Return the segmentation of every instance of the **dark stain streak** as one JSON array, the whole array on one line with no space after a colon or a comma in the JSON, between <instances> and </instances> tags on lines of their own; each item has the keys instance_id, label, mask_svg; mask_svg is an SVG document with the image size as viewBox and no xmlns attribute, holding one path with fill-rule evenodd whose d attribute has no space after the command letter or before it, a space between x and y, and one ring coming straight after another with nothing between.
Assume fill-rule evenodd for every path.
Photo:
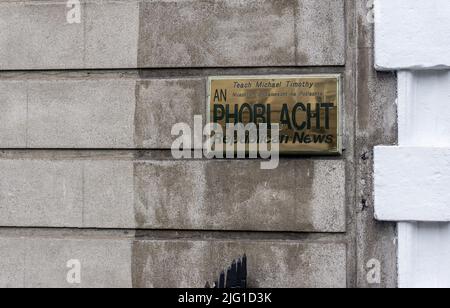
<instances>
[{"instance_id":1,"label":"dark stain streak","mask_svg":"<svg viewBox=\"0 0 450 308\"><path fill-rule=\"evenodd\" d=\"M361 160L365 161L369 159L369 153L368 152L364 152L361 156Z\"/></svg>"},{"instance_id":2,"label":"dark stain streak","mask_svg":"<svg viewBox=\"0 0 450 308\"><path fill-rule=\"evenodd\" d=\"M369 50L365 48L360 48L358 54L358 78L357 101L357 106L358 115L357 113L358 123L358 129L363 130L367 129L369 125L370 117L369 111L370 109L369 77L371 69L371 63L369 54ZM358 21L359 27L362 27L362 21L360 16ZM365 40L365 36L361 35L358 39Z\"/></svg>"},{"instance_id":3,"label":"dark stain streak","mask_svg":"<svg viewBox=\"0 0 450 308\"><path fill-rule=\"evenodd\" d=\"M302 54L302 61L299 62L299 47L298 24L297 22L298 18L298 13L299 5L300 5L299 1L294 1L294 8L293 6L294 14L294 36L295 52L294 59L295 65L297 65L300 63L307 63L307 56Z\"/></svg>"},{"instance_id":4,"label":"dark stain streak","mask_svg":"<svg viewBox=\"0 0 450 308\"><path fill-rule=\"evenodd\" d=\"M361 209L362 211L366 211L368 207L368 204L366 199L362 199L361 202Z\"/></svg>"}]
</instances>

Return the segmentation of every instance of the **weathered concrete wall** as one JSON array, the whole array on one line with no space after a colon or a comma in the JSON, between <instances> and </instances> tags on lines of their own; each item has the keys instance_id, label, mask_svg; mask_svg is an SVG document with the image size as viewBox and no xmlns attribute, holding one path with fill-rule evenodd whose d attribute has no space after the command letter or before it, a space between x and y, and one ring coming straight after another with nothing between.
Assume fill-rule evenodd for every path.
<instances>
[{"instance_id":1,"label":"weathered concrete wall","mask_svg":"<svg viewBox=\"0 0 450 308\"><path fill-rule=\"evenodd\" d=\"M395 224L376 221L374 217L373 169L374 163L373 147L382 144L394 144L397 140L397 110L396 99L397 95L396 74L389 72L383 73L375 71L373 8L368 1L355 1L355 9L356 36L354 44L356 61L354 69L355 73L356 92L355 115L355 163L356 168L355 179L355 209L358 270L357 285L361 287L383 287L392 288L397 286L397 232ZM374 264L380 265L381 273L379 283L373 282L373 272L369 270L374 268Z\"/></svg>"},{"instance_id":2,"label":"weathered concrete wall","mask_svg":"<svg viewBox=\"0 0 450 308\"><path fill-rule=\"evenodd\" d=\"M123 228L232 230L345 232L345 208L344 163L337 160L290 160L282 163L275 172L260 170L258 161L193 161L151 160L133 161L101 160L93 158L81 160L0 160L0 193L1 199L0 224L4 226L25 226L89 228ZM284 177L290 177L292 181L285 181ZM333 196L332 201L327 196Z\"/></svg>"},{"instance_id":3,"label":"weathered concrete wall","mask_svg":"<svg viewBox=\"0 0 450 308\"><path fill-rule=\"evenodd\" d=\"M235 0L181 1L82 1L82 25L66 23L66 1L54 0L45 1L29 0L24 2L8 1L0 3L0 45L5 47L0 50L0 70L38 69L61 69L171 67L199 67L323 65L344 65L345 42L344 35L344 0L257 0L239 1Z\"/></svg>"},{"instance_id":4,"label":"weathered concrete wall","mask_svg":"<svg viewBox=\"0 0 450 308\"><path fill-rule=\"evenodd\" d=\"M248 282L250 287L345 287L346 256L345 243L306 243L298 241L248 240L193 240L188 238L172 239L135 239L132 233L91 231L76 235L69 232L61 232L37 231L15 232L4 230L0 240L0 287L70 287L66 280L67 274L67 260L78 259L82 265L81 287L204 287L206 281L213 281L228 263L245 251L249 254L248 264L251 275Z\"/></svg>"},{"instance_id":5,"label":"weathered concrete wall","mask_svg":"<svg viewBox=\"0 0 450 308\"><path fill-rule=\"evenodd\" d=\"M5 148L141 148L170 149L172 141L171 129L174 124L181 122L193 125L194 115L205 115L206 78L141 79L134 75L124 75L117 72L95 78L58 78L20 77L0 81L0 98L3 102L0 119L5 127L0 133L0 147Z\"/></svg>"},{"instance_id":6,"label":"weathered concrete wall","mask_svg":"<svg viewBox=\"0 0 450 308\"><path fill-rule=\"evenodd\" d=\"M71 259L80 259L82 266L82 286L123 286L127 287L174 286L201 287L233 259L246 252L250 259L250 285L256 287L319 287L396 286L395 226L375 222L373 218L371 150L374 145L396 141L395 126L395 75L374 73L372 26L365 21L369 9L362 0L272 0L148 1L83 1L81 24L67 24L65 3L51 1L3 1L0 7L0 71L0 206L0 286L67 286L65 263ZM260 160L175 161L170 156L171 126L178 122L192 123L194 114L205 115L207 77L214 75L313 74L338 73L343 75L342 127L344 151L341 157L282 157L279 169L267 171L259 170ZM380 282L367 281L367 261L377 259L382 264ZM167 272L167 278L161 280L161 271Z\"/></svg>"}]
</instances>

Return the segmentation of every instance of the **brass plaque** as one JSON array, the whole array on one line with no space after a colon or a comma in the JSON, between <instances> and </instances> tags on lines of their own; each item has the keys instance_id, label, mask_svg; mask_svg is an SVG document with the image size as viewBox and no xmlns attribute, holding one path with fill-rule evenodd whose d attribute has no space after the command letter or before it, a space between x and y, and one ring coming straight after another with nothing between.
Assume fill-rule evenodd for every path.
<instances>
[{"instance_id":1,"label":"brass plaque","mask_svg":"<svg viewBox=\"0 0 450 308\"><path fill-rule=\"evenodd\" d=\"M341 101L341 94L340 75L296 75L294 76L240 76L210 77L208 81L208 123L219 123L224 131L227 123L241 123L245 125L249 123L279 124L279 131L280 154L307 154L336 155L341 153L340 115Z\"/></svg>"}]
</instances>

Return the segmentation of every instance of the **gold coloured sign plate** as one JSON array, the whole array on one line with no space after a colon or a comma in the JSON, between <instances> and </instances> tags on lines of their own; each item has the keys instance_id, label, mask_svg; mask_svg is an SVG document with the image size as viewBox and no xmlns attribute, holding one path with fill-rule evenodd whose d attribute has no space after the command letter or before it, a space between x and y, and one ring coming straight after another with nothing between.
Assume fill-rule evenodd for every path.
<instances>
[{"instance_id":1,"label":"gold coloured sign plate","mask_svg":"<svg viewBox=\"0 0 450 308\"><path fill-rule=\"evenodd\" d=\"M341 75L296 75L294 76L238 76L210 77L208 81L208 123L219 123L225 132L227 123L241 123L245 125L249 123L256 123L279 124L280 134L280 154L302 154L333 155L341 154L340 116L341 100Z\"/></svg>"}]
</instances>

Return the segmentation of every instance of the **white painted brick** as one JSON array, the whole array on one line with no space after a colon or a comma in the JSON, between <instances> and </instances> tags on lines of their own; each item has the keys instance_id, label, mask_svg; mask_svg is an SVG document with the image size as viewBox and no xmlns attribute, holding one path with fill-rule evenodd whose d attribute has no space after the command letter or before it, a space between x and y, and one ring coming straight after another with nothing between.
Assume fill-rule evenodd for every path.
<instances>
[{"instance_id":1,"label":"white painted brick","mask_svg":"<svg viewBox=\"0 0 450 308\"><path fill-rule=\"evenodd\" d=\"M399 249L398 250L398 283L400 288L450 288L450 282L449 275L450 271L450 241L450 223L424 222L418 222L414 223L406 222L400 222L398 226Z\"/></svg>"},{"instance_id":2,"label":"white painted brick","mask_svg":"<svg viewBox=\"0 0 450 308\"><path fill-rule=\"evenodd\" d=\"M375 0L375 55L376 67L381 70L416 69L450 68L450 19L450 2L446 0Z\"/></svg>"},{"instance_id":3,"label":"white painted brick","mask_svg":"<svg viewBox=\"0 0 450 308\"><path fill-rule=\"evenodd\" d=\"M450 127L449 123L450 115L450 108L448 108L450 101L450 71L443 70L441 71L402 71L398 73L398 110L399 144L403 146L430 147L450 147Z\"/></svg>"},{"instance_id":4,"label":"white painted brick","mask_svg":"<svg viewBox=\"0 0 450 308\"><path fill-rule=\"evenodd\" d=\"M448 185L450 178L450 148L437 148L391 147L375 147L375 214L377 219L391 221L450 221L450 192Z\"/></svg>"}]
</instances>

